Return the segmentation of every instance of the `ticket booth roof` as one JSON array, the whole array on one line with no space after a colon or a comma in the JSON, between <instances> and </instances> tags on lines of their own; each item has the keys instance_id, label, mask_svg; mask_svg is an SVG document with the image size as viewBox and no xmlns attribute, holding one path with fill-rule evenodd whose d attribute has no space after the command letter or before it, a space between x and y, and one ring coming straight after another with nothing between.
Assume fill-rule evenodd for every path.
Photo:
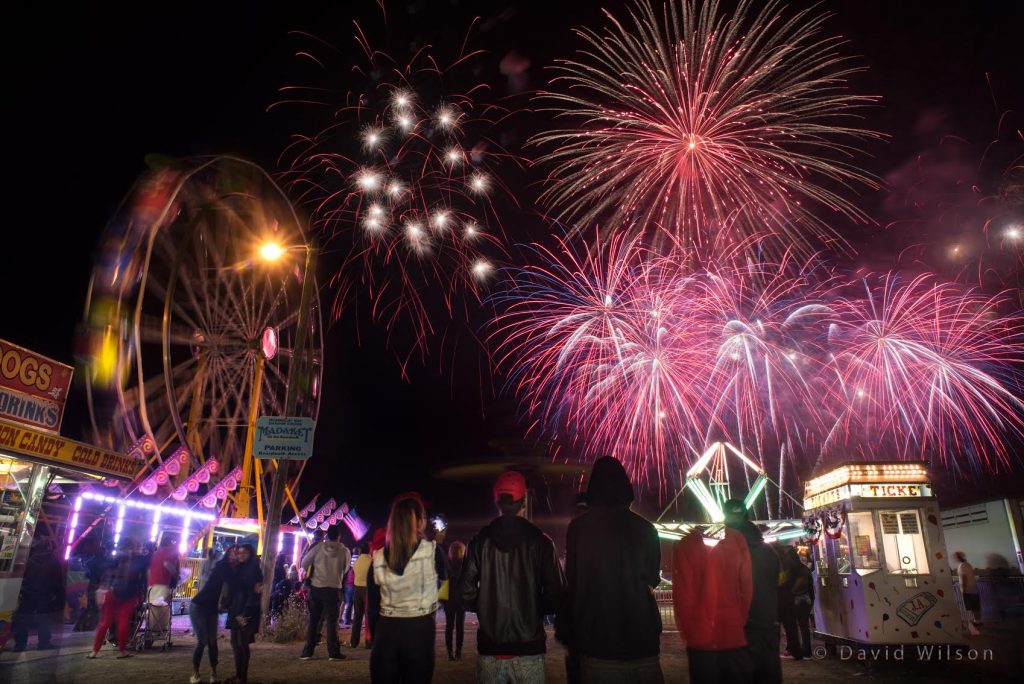
<instances>
[{"instance_id":1,"label":"ticket booth roof","mask_svg":"<svg viewBox=\"0 0 1024 684\"><path fill-rule=\"evenodd\" d=\"M927 470L922 463L892 461L894 462L866 462L846 463L808 481L805 485L805 498L848 484L905 483L926 483L930 481Z\"/></svg>"}]
</instances>

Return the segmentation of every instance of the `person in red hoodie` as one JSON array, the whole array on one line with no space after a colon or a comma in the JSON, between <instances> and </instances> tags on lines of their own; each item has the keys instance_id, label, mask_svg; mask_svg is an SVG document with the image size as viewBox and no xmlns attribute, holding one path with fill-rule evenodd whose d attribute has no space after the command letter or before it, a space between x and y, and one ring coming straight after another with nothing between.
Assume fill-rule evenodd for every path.
<instances>
[{"instance_id":1,"label":"person in red hoodie","mask_svg":"<svg viewBox=\"0 0 1024 684\"><path fill-rule=\"evenodd\" d=\"M673 599L676 624L687 646L690 681L703 683L740 684L749 681L750 671L744 628L752 596L752 586L750 557L746 542L742 535L734 530L726 529L724 538L709 549L702 530L698 528L676 543L673 554Z\"/></svg>"}]
</instances>

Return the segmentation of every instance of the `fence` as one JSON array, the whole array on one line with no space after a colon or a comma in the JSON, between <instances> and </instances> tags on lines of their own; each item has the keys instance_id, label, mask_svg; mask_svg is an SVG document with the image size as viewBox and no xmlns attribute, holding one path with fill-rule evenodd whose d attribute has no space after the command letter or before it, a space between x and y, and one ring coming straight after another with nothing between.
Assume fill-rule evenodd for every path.
<instances>
[{"instance_id":1,"label":"fence","mask_svg":"<svg viewBox=\"0 0 1024 684\"><path fill-rule=\"evenodd\" d=\"M172 600L191 600L199 590L199 585L201 581L201 568L203 559L187 557L182 557L180 560L181 579L173 594Z\"/></svg>"}]
</instances>

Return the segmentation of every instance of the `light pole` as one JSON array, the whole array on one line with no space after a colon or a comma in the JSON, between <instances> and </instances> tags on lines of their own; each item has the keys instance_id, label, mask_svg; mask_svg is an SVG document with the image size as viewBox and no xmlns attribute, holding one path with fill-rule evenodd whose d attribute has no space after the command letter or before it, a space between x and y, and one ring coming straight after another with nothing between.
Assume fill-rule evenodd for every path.
<instances>
[{"instance_id":1,"label":"light pole","mask_svg":"<svg viewBox=\"0 0 1024 684\"><path fill-rule=\"evenodd\" d=\"M306 345L315 279L317 248L313 242L305 245L305 263L294 347L288 377L284 410L284 416L288 417L295 413L297 400L298 384L304 372L307 352ZM267 512L263 540L262 570L264 578L264 589L261 596L262 615L267 616L271 594L273 574L277 556L277 544L273 543L279 533L281 514L287 475L287 461L279 459L274 472L271 497ZM260 257L268 261L275 261L284 254L285 249L271 242L260 247Z\"/></svg>"}]
</instances>

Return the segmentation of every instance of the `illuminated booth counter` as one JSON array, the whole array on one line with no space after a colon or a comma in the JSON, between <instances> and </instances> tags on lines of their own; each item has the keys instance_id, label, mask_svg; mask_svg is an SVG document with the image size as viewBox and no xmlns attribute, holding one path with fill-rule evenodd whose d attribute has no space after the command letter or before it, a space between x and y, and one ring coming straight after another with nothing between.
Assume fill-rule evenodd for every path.
<instances>
[{"instance_id":1,"label":"illuminated booth counter","mask_svg":"<svg viewBox=\"0 0 1024 684\"><path fill-rule=\"evenodd\" d=\"M816 594L814 610L816 633L828 643L891 644L939 644L962 643L962 625L941 526L939 510L925 467L919 464L874 462L843 465L805 483L805 524L812 540Z\"/></svg>"}]
</instances>

